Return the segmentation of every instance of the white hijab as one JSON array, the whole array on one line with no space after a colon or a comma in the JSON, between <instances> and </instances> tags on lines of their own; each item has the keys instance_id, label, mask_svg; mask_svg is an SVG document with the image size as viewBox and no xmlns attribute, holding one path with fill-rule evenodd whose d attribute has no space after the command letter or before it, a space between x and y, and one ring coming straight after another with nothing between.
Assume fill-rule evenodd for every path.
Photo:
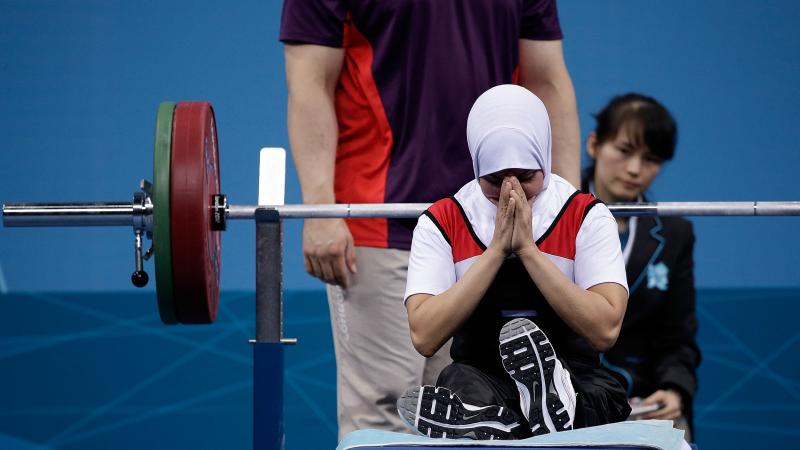
<instances>
[{"instance_id":1,"label":"white hijab","mask_svg":"<svg viewBox=\"0 0 800 450\"><path fill-rule=\"evenodd\" d=\"M541 100L528 90L516 85L500 85L488 90L477 99L470 112L467 123L467 137L476 179L466 184L455 196L462 205L478 237L485 245L489 245L493 236L497 207L486 198L478 184L477 178L502 170L512 168L542 170L544 174L543 190L534 201L532 218L534 239L540 237L555 218L562 204L556 191L560 191L551 181L551 137L549 119L544 105Z\"/></svg>"},{"instance_id":2,"label":"white hijab","mask_svg":"<svg viewBox=\"0 0 800 450\"><path fill-rule=\"evenodd\" d=\"M542 170L544 174L544 190L548 187L551 170L551 133L549 120L546 108L540 99L527 89L516 85L507 84L494 87L481 94L472 107L467 120L467 138L476 178L506 169L523 169Z\"/></svg>"}]
</instances>

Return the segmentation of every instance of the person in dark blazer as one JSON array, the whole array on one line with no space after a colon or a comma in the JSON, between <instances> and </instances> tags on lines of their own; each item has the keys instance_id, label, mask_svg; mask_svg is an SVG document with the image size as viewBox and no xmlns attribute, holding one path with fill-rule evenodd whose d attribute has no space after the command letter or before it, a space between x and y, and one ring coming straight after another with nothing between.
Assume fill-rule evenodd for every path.
<instances>
[{"instance_id":1,"label":"person in dark blazer","mask_svg":"<svg viewBox=\"0 0 800 450\"><path fill-rule=\"evenodd\" d=\"M697 387L696 370L700 361L700 352L695 339L697 329L693 267L694 236L691 222L677 217L633 217L617 219L630 293L627 309L620 334L614 347L601 356L601 362L625 387L632 404L657 405L658 409L640 416L641 418L674 420L676 427L687 430L687 440L691 439L693 398ZM677 127L670 113L654 99L640 94L626 94L615 98L596 115L597 126L587 139L587 151L594 163L583 173L582 190L593 193L605 203L647 201L644 194L655 179L664 163L672 159L677 139Z\"/></svg>"}]
</instances>

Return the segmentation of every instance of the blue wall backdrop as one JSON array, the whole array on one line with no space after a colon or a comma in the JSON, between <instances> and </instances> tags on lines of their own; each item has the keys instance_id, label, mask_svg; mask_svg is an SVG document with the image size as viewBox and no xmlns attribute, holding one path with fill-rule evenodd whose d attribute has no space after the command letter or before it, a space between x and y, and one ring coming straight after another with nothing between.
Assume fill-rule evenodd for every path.
<instances>
[{"instance_id":1,"label":"blue wall backdrop","mask_svg":"<svg viewBox=\"0 0 800 450\"><path fill-rule=\"evenodd\" d=\"M208 99L216 106L221 146L221 177L224 190L235 204L257 203L257 153L260 146L288 146L285 123L285 90L282 48L278 40L280 1L220 1L0 0L0 152L0 201L128 200L140 178L152 178L152 143L156 107L161 100ZM560 4L567 60L576 86L584 135L593 124L591 117L612 95L634 89L659 97L678 117L681 135L677 154L651 191L660 200L800 200L795 178L800 162L795 133L800 101L800 7L795 1L684 1L656 3L565 1ZM11 291L46 290L133 290L127 278L132 266L130 230L3 230L0 235L0 286ZM800 225L800 219L697 219L697 279L700 287L763 286L800 286L800 271L794 262L800 246L791 231ZM254 285L253 224L235 222L224 236L223 289L252 289ZM286 284L289 289L322 287L303 272L298 220L287 226ZM301 201L295 174L290 167L286 201Z\"/></svg>"},{"instance_id":2,"label":"blue wall backdrop","mask_svg":"<svg viewBox=\"0 0 800 450\"><path fill-rule=\"evenodd\" d=\"M152 147L156 107L163 100L210 100L215 106L219 129L223 190L235 204L256 203L258 149L263 146L288 146L285 113L286 96L282 47L277 40L281 5L279 0L216 2L204 0L0 0L0 202L41 201L128 200L142 178L152 178ZM235 221L223 236L223 302L219 323L211 327L164 328L157 322L153 286L135 292L128 279L133 268L131 229L0 229L0 448L175 448L243 448L249 445L252 383L247 338L252 337L252 293L255 284L254 225ZM678 153L651 190L655 198L667 201L800 200L796 179L800 164L796 134L800 96L800 5L795 0L679 0L667 2L563 0L559 3L567 62L576 87L584 138L593 124L592 115L614 94L634 90L655 96L671 109L680 124ZM798 218L697 218L696 277L701 290L699 309L704 360L698 404L698 436L704 449L771 443L773 448L793 448L800 431L798 336L794 321L800 299ZM302 345L287 352L287 447L292 448L333 448L335 419L332 348L321 284L302 272L299 220L286 225L287 334L300 337ZM286 202L300 202L299 186L289 160Z\"/></svg>"}]
</instances>

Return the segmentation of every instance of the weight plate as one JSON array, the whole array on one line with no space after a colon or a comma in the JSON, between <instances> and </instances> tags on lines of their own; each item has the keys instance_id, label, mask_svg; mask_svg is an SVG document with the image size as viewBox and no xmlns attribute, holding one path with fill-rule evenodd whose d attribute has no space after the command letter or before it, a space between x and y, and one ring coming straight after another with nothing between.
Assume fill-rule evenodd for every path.
<instances>
[{"instance_id":1,"label":"weight plate","mask_svg":"<svg viewBox=\"0 0 800 450\"><path fill-rule=\"evenodd\" d=\"M171 188L171 234L175 306L178 321L182 323L211 323L215 320L219 299L220 261L221 247L220 231L212 231L212 197L220 193L218 147L215 119L211 105L206 102L180 102L176 105L173 122L172 159L170 178Z\"/></svg>"},{"instance_id":2,"label":"weight plate","mask_svg":"<svg viewBox=\"0 0 800 450\"><path fill-rule=\"evenodd\" d=\"M157 115L154 151L154 174L152 191L153 199L153 239L156 280L156 289L160 319L164 324L174 324L178 323L176 315L173 293L173 279L170 234L170 174L173 115L176 103L170 102L162 102L159 106Z\"/></svg>"}]
</instances>

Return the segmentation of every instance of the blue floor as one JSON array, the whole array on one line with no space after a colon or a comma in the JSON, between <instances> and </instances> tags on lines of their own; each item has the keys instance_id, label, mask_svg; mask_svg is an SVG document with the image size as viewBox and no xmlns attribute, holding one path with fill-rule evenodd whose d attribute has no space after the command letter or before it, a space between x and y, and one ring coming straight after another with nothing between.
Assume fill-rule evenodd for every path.
<instances>
[{"instance_id":1,"label":"blue floor","mask_svg":"<svg viewBox=\"0 0 800 450\"><path fill-rule=\"evenodd\" d=\"M216 325L164 327L156 317L155 298L144 294L15 294L0 296L0 449L174 449L251 449L252 415L252 352L247 342L253 335L253 293L224 293ZM705 356L700 373L701 389L696 402L697 438L701 449L754 448L768 442L771 449L795 449L800 432L800 336L794 315L800 310L800 290L701 291L699 295L700 342ZM286 336L299 338L299 346L286 348L285 409L287 450L333 449L336 445L334 356L323 291L286 293Z\"/></svg>"}]
</instances>

